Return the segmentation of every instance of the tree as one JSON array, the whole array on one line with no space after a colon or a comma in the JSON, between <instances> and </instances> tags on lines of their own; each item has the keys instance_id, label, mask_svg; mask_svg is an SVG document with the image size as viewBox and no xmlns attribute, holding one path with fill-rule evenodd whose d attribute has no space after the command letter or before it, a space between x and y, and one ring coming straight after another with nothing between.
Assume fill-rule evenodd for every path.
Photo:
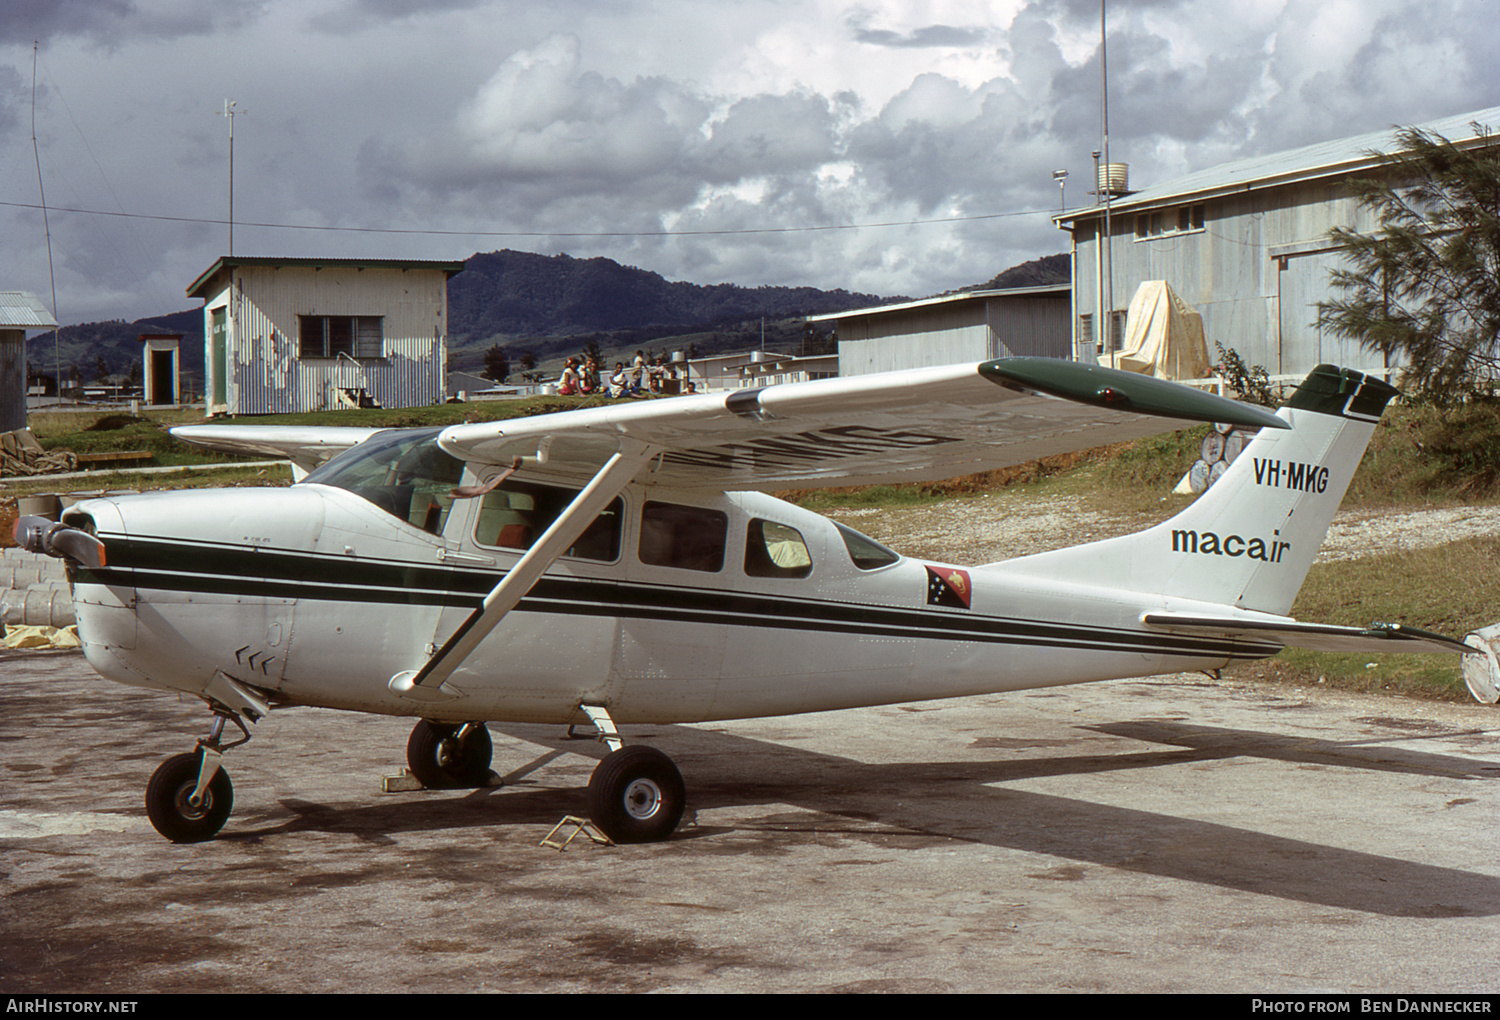
<instances>
[{"instance_id":1,"label":"tree","mask_svg":"<svg viewBox=\"0 0 1500 1020\"><path fill-rule=\"evenodd\" d=\"M1379 227L1368 235L1339 227L1329 237L1343 248L1349 267L1333 271L1332 284L1343 297L1318 304L1318 326L1406 365L1405 385L1416 393L1444 401L1493 386L1500 378L1500 151L1488 129L1474 125L1479 143L1461 146L1411 127L1398 133L1401 151L1386 157L1386 172L1376 179L1349 182L1360 204L1374 213Z\"/></svg>"},{"instance_id":2,"label":"tree","mask_svg":"<svg viewBox=\"0 0 1500 1020\"><path fill-rule=\"evenodd\" d=\"M500 345L496 344L486 350L484 357L486 376L496 383L505 383L510 373L510 364L508 356L505 351Z\"/></svg>"},{"instance_id":3,"label":"tree","mask_svg":"<svg viewBox=\"0 0 1500 1020\"><path fill-rule=\"evenodd\" d=\"M801 352L803 356L810 356L832 354L837 353L837 343L836 328L831 326L826 330L819 330L815 323L804 323L802 338Z\"/></svg>"}]
</instances>

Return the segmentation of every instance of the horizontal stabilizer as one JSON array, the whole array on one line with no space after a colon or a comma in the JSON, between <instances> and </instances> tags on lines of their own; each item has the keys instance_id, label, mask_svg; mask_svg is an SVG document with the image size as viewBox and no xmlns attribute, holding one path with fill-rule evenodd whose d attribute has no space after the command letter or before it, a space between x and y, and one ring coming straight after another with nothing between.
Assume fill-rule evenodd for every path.
<instances>
[{"instance_id":1,"label":"horizontal stabilizer","mask_svg":"<svg viewBox=\"0 0 1500 1020\"><path fill-rule=\"evenodd\" d=\"M1376 623L1366 628L1300 622L1288 619L1236 617L1219 617L1167 612L1149 612L1142 615L1142 623L1176 633L1266 641L1323 652L1420 653L1465 654L1476 650L1461 641L1436 633L1398 624Z\"/></svg>"}]
</instances>

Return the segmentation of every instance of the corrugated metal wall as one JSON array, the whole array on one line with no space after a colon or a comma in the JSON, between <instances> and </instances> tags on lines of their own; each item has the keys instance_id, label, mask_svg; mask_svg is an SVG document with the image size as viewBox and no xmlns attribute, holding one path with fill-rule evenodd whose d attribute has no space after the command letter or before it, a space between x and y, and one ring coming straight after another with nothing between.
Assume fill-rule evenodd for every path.
<instances>
[{"instance_id":1,"label":"corrugated metal wall","mask_svg":"<svg viewBox=\"0 0 1500 1020\"><path fill-rule=\"evenodd\" d=\"M1012 355L1070 358L1070 297L1065 293L1052 296L1009 296L940 303L914 309L856 316L839 320L839 372L844 376L977 361Z\"/></svg>"},{"instance_id":2,"label":"corrugated metal wall","mask_svg":"<svg viewBox=\"0 0 1500 1020\"><path fill-rule=\"evenodd\" d=\"M442 374L446 331L446 276L442 271L369 267L234 267L228 296L230 340L226 411L233 414L295 413L331 407L335 389L364 390L385 407L423 406L443 400ZM299 358L297 344L300 315L382 316L385 357L380 359ZM226 300L222 293L207 300L205 315Z\"/></svg>"},{"instance_id":3,"label":"corrugated metal wall","mask_svg":"<svg viewBox=\"0 0 1500 1020\"><path fill-rule=\"evenodd\" d=\"M1364 352L1357 343L1324 335L1316 328L1317 302L1330 298L1329 271L1344 264L1340 253L1329 249L1326 237L1335 225L1371 230L1367 216L1337 183L1313 182L1265 189L1203 202L1204 208L1204 229L1162 234L1137 240L1135 214L1113 215L1113 308L1124 312L1140 282L1163 279L1203 316L1210 357L1217 358L1216 341L1236 351L1250 364L1263 366L1273 374L1302 374L1323 362L1364 369L1381 367L1380 356ZM1075 294L1078 316L1090 315L1096 325L1099 305L1098 248L1093 228L1078 231Z\"/></svg>"}]
</instances>

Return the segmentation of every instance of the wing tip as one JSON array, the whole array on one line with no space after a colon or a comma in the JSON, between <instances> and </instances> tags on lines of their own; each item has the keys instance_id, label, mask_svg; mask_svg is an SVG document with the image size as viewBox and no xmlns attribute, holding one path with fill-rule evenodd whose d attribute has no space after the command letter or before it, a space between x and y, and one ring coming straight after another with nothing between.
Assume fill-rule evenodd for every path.
<instances>
[{"instance_id":1,"label":"wing tip","mask_svg":"<svg viewBox=\"0 0 1500 1020\"><path fill-rule=\"evenodd\" d=\"M993 359L979 365L980 374L996 384L1015 389L1027 389L1068 400L1112 410L1204 422L1220 422L1255 428L1290 429L1290 424L1269 409L1243 403L1166 380L1122 370L1060 359L1033 357Z\"/></svg>"}]
</instances>

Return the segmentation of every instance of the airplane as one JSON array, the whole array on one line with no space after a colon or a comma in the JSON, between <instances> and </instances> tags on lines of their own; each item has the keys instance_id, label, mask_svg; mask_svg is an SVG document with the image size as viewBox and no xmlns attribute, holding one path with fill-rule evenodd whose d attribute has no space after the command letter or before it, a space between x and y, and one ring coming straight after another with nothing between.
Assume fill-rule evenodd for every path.
<instances>
[{"instance_id":1,"label":"airplane","mask_svg":"<svg viewBox=\"0 0 1500 1020\"><path fill-rule=\"evenodd\" d=\"M477 787L490 780L489 721L588 726L608 747L585 793L592 822L617 844L664 840L678 827L686 803L685 779L661 750L623 741L619 727L794 714L1198 670L1271 656L1283 647L1457 653L1476 699L1500 701L1500 625L1457 639L1393 623L1351 628L1301 622L1286 616L1394 387L1358 372L1319 365L1278 412L1146 376L1053 358L1009 359L598 406L502 421L411 429L202 424L172 429L177 438L215 449L289 457L296 481L288 488L171 491L79 501L56 522L23 517L15 528L20 545L67 560L81 642L89 664L108 680L202 698L214 720L193 751L168 757L146 785L146 814L163 837L187 844L215 837L234 802L223 753L251 739L249 725L286 705L416 717L406 751L409 770L427 788ZM1170 519L1132 535L972 567L910 559L844 525L769 495L769 491L954 477L1183 427L1201 421L1259 430L1227 472L1204 494Z\"/></svg>"}]
</instances>

